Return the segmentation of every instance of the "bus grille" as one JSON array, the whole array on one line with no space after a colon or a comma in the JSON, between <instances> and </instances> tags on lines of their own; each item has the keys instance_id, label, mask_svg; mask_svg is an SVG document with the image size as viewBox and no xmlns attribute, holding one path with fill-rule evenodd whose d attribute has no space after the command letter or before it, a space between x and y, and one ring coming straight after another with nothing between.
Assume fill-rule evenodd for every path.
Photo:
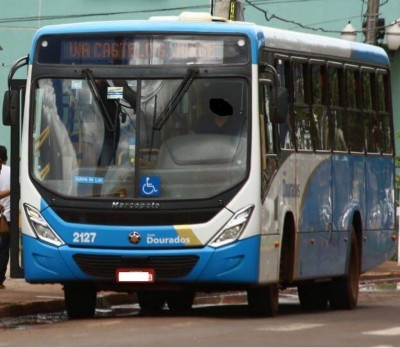
<instances>
[{"instance_id":1,"label":"bus grille","mask_svg":"<svg viewBox=\"0 0 400 348\"><path fill-rule=\"evenodd\" d=\"M116 272L117 269L146 269L146 268L155 270L155 275L157 280L167 279L181 277L185 276L190 273L198 261L199 257L195 255L179 256L162 256L138 257L104 256L75 254L73 257L75 261L83 272L88 275L109 280L115 280Z\"/></svg>"}]
</instances>

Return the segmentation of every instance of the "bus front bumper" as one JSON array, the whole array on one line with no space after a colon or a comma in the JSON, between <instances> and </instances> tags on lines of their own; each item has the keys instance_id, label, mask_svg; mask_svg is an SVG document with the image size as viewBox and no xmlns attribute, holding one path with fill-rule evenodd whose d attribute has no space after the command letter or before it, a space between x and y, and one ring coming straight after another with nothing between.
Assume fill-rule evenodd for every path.
<instances>
[{"instance_id":1,"label":"bus front bumper","mask_svg":"<svg viewBox=\"0 0 400 348\"><path fill-rule=\"evenodd\" d=\"M23 263L25 278L30 283L61 283L71 281L87 281L116 283L116 274L119 269L131 270L152 269L155 273L155 283L169 282L206 284L211 283L253 284L258 282L259 276L259 260L260 240L259 236L248 238L220 248L203 247L199 248L186 248L162 250L150 249L133 250L129 249L73 248L66 245L59 247L53 246L31 237L23 235Z\"/></svg>"}]
</instances>

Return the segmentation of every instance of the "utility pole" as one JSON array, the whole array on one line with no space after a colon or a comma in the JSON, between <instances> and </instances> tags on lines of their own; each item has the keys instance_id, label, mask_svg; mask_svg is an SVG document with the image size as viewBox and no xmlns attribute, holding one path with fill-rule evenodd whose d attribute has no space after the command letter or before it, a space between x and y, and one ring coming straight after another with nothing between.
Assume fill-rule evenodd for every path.
<instances>
[{"instance_id":1,"label":"utility pole","mask_svg":"<svg viewBox=\"0 0 400 348\"><path fill-rule=\"evenodd\" d=\"M373 45L377 43L377 32L379 12L379 4L380 0L368 0L368 4L367 13L363 16L365 16L365 43L372 44L374 44Z\"/></svg>"}]
</instances>

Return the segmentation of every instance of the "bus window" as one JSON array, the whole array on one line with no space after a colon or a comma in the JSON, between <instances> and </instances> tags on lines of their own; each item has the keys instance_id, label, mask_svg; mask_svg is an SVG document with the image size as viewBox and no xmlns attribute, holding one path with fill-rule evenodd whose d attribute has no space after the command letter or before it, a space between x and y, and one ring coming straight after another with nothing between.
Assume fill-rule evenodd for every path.
<instances>
[{"instance_id":1,"label":"bus window","mask_svg":"<svg viewBox=\"0 0 400 348\"><path fill-rule=\"evenodd\" d=\"M336 66L330 66L328 70L329 88L329 96L330 114L332 118L333 128L333 150L340 151L347 151L347 144L345 138L345 121L344 114L343 101L341 97L341 91L344 91L342 84L343 69Z\"/></svg>"},{"instance_id":2,"label":"bus window","mask_svg":"<svg viewBox=\"0 0 400 348\"><path fill-rule=\"evenodd\" d=\"M361 87L360 74L358 70L348 69L346 72L347 110L348 124L349 130L349 134L352 134L351 138L349 138L350 147L350 151L355 152L364 152L365 143L364 140L364 124L360 108L360 97Z\"/></svg>"},{"instance_id":3,"label":"bus window","mask_svg":"<svg viewBox=\"0 0 400 348\"><path fill-rule=\"evenodd\" d=\"M375 76L374 71L363 71L362 75L363 91L363 110L365 121L365 129L367 152L372 153L380 153L382 149L383 134L382 125L377 116L376 110L377 108L376 97L375 95L373 99L372 89L375 84Z\"/></svg>"},{"instance_id":4,"label":"bus window","mask_svg":"<svg viewBox=\"0 0 400 348\"><path fill-rule=\"evenodd\" d=\"M311 122L309 112L309 106L306 101L306 82L305 80L307 69L306 63L294 62L292 71L294 95L294 113L296 129L296 134L297 148L300 150L312 150L311 129Z\"/></svg>"},{"instance_id":5,"label":"bus window","mask_svg":"<svg viewBox=\"0 0 400 348\"><path fill-rule=\"evenodd\" d=\"M387 74L378 71L377 76L377 86L378 106L379 112L388 112L388 101L385 94L390 92L387 89Z\"/></svg>"},{"instance_id":6,"label":"bus window","mask_svg":"<svg viewBox=\"0 0 400 348\"><path fill-rule=\"evenodd\" d=\"M279 124L278 127L279 145L281 149L294 149L294 146L291 137L290 117L288 117L286 123ZM289 89L290 84L289 81L290 76L289 72L290 66L290 61L281 59L275 59L275 67L278 73L279 78L281 86Z\"/></svg>"},{"instance_id":7,"label":"bus window","mask_svg":"<svg viewBox=\"0 0 400 348\"><path fill-rule=\"evenodd\" d=\"M326 70L324 65L318 65L320 64L311 66L312 92L312 96L313 100L312 105L312 111L317 132L316 133L316 142L317 150L325 150L329 149L329 121L327 109L327 95Z\"/></svg>"},{"instance_id":8,"label":"bus window","mask_svg":"<svg viewBox=\"0 0 400 348\"><path fill-rule=\"evenodd\" d=\"M378 70L377 77L377 93L372 92L378 96L378 118L382 128L383 136L382 135L383 141L382 145L383 147L383 152L389 154L393 153L393 140L391 122L390 114L391 110L389 105L390 101L388 97L386 97L390 95L389 82L389 77L386 71Z\"/></svg>"}]
</instances>

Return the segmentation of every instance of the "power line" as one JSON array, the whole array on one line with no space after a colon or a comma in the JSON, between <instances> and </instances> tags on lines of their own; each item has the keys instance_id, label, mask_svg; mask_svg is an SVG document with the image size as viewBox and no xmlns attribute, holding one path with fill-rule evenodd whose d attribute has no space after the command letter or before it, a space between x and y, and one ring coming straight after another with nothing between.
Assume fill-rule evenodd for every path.
<instances>
[{"instance_id":1,"label":"power line","mask_svg":"<svg viewBox=\"0 0 400 348\"><path fill-rule=\"evenodd\" d=\"M67 15L56 15L40 16L24 17L4 18L0 18L0 24L8 23L23 22L37 21L65 19L78 18L90 17L101 16L110 16L130 14L153 13L158 12L173 11L177 11L209 8L209 5L196 5L194 6L188 6L176 7L157 9L139 10L133 11L124 11L101 13L73 14Z\"/></svg>"},{"instance_id":2,"label":"power line","mask_svg":"<svg viewBox=\"0 0 400 348\"><path fill-rule=\"evenodd\" d=\"M342 30L329 30L322 27L315 27L303 24L299 22L281 17L274 14L270 14L265 10L254 3L256 1L244 0L246 3L259 11L263 13L265 18L268 22L274 19L281 21L285 23L292 24L303 29L309 30L317 32L341 34ZM283 0L280 2L293 2L314 1L319 1L317 0ZM381 30L385 29L391 25L383 26L375 28L375 30ZM365 33L365 30L356 30L355 33ZM382 0L386 2L382 4L386 4L388 0ZM351 18L358 18L358 16L355 16ZM322 23L327 23L326 21Z\"/></svg>"},{"instance_id":3,"label":"power line","mask_svg":"<svg viewBox=\"0 0 400 348\"><path fill-rule=\"evenodd\" d=\"M328 30L324 28L320 27L312 27L301 23L296 21L286 19L282 17L272 14L268 15L268 11L267 11L256 5L252 2L248 0L245 0L246 3L264 14L264 16L267 21L271 21L272 19L276 19L283 22L291 24L293 24L304 29L315 31L320 31L326 33L341 33L341 30Z\"/></svg>"}]
</instances>

